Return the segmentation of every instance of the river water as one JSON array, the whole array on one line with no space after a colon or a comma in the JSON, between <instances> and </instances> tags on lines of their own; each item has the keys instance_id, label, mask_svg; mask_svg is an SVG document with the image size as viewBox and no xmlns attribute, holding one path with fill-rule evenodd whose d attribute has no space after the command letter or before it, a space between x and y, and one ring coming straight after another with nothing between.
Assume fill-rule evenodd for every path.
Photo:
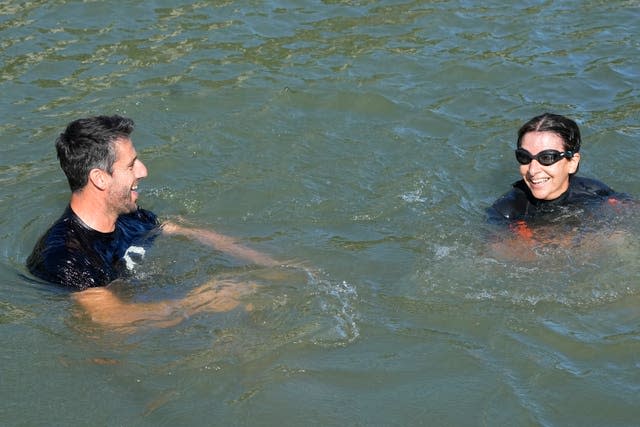
<instances>
[{"instance_id":1,"label":"river water","mask_svg":"<svg viewBox=\"0 0 640 427\"><path fill-rule=\"evenodd\" d=\"M640 4L636 1L534 1L525 3L454 1L102 1L0 1L0 245L1 425L131 426L270 425L365 426L627 426L640 424L640 222L636 209L621 209L590 232L597 244L547 245L526 260L499 256L489 250L485 209L519 177L512 151L517 127L544 110L568 115L580 123L584 139L580 175L599 178L617 190L640 196L640 52L638 38ZM172 328L143 327L126 331L100 328L81 316L67 294L32 279L23 265L36 239L63 210L70 195L52 144L67 122L87 115L118 113L136 121L133 140L150 174L141 184L140 205L162 216L226 233L289 264L259 269L185 239L159 238L133 280L117 285L122 296L136 302L178 298L214 276L258 282L258 290L245 298L254 309L195 316Z\"/></svg>"}]
</instances>

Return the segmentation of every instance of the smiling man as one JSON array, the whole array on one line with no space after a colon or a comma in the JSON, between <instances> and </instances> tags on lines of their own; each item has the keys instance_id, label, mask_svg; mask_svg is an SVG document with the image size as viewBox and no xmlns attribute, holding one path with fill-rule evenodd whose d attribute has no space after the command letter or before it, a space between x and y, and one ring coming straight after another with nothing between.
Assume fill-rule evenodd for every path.
<instances>
[{"instance_id":1,"label":"smiling man","mask_svg":"<svg viewBox=\"0 0 640 427\"><path fill-rule=\"evenodd\" d=\"M138 304L121 301L107 286L116 279L126 277L133 264L131 255L142 255L158 234L182 234L256 264L273 265L278 263L268 256L236 243L235 239L207 230L189 228L173 223L161 224L154 213L137 207L138 182L147 176L147 168L138 157L130 136L134 128L133 120L116 115L85 118L71 122L56 141L57 156L71 188L70 202L63 214L38 241L27 261L30 272L39 278L75 291L74 297L96 322L112 325L120 325L147 320L159 321L163 324L175 324L187 315L200 311L219 311L231 309L238 304L236 297L247 290L247 285L213 280L192 291L183 300Z\"/></svg>"}]
</instances>

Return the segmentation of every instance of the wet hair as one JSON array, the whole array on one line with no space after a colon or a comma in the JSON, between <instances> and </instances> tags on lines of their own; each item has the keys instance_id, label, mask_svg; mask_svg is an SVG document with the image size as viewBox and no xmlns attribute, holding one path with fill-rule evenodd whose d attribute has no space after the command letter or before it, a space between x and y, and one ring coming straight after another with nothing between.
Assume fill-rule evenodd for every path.
<instances>
[{"instance_id":1,"label":"wet hair","mask_svg":"<svg viewBox=\"0 0 640 427\"><path fill-rule=\"evenodd\" d=\"M79 119L69 123L65 130L56 140L55 145L60 165L68 180L71 191L74 192L85 187L88 181L89 172L95 168L104 170L111 175L115 157L115 142L119 139L129 139L134 129L134 120L116 115L102 116Z\"/></svg>"},{"instance_id":2,"label":"wet hair","mask_svg":"<svg viewBox=\"0 0 640 427\"><path fill-rule=\"evenodd\" d=\"M565 151L571 151L575 153L579 152L581 144L581 137L579 128L576 122L564 116L550 113L545 113L531 119L518 130L517 148L521 147L523 137L526 133L533 132L552 132L559 136L563 141L563 146Z\"/></svg>"}]
</instances>

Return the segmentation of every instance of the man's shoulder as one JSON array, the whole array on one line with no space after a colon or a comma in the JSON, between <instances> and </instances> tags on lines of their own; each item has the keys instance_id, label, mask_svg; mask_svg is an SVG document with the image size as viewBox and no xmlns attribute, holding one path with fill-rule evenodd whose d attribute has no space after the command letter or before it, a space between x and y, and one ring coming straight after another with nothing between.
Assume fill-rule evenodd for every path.
<instances>
[{"instance_id":1,"label":"man's shoulder","mask_svg":"<svg viewBox=\"0 0 640 427\"><path fill-rule=\"evenodd\" d=\"M27 267L34 276L46 281L78 289L82 289L97 285L91 276L89 254L91 249L87 242L86 233L91 233L90 229L85 229L82 224L75 220L71 211L67 209L59 219L50 226L37 242L27 261Z\"/></svg>"},{"instance_id":2,"label":"man's shoulder","mask_svg":"<svg viewBox=\"0 0 640 427\"><path fill-rule=\"evenodd\" d=\"M71 238L77 237L79 228L81 228L81 224L75 219L72 211L68 207L63 214L53 223L40 239L41 242L45 244L48 249L54 250L58 248L62 250L69 247L67 241Z\"/></svg>"},{"instance_id":3,"label":"man's shoulder","mask_svg":"<svg viewBox=\"0 0 640 427\"><path fill-rule=\"evenodd\" d=\"M153 227L159 225L159 221L157 215L150 211L139 207L136 211L126 214L120 215L118 218L118 224L128 224L133 223L146 224Z\"/></svg>"},{"instance_id":4,"label":"man's shoulder","mask_svg":"<svg viewBox=\"0 0 640 427\"><path fill-rule=\"evenodd\" d=\"M140 208L135 211L128 214L122 215L117 219L117 227L119 231L119 239L122 239L122 243L129 244L140 239L145 239L149 237L153 238L156 233L153 232L159 228L160 223L157 217L153 212Z\"/></svg>"}]
</instances>

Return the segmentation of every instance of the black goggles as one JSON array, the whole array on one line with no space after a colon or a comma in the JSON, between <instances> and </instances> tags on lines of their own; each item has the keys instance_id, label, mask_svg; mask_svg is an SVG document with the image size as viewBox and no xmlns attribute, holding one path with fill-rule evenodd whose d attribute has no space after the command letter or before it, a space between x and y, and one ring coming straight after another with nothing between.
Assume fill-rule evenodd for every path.
<instances>
[{"instance_id":1,"label":"black goggles","mask_svg":"<svg viewBox=\"0 0 640 427\"><path fill-rule=\"evenodd\" d=\"M531 163L531 161L535 159L539 163L544 166L549 166L554 164L563 158L569 159L573 157L574 153L572 151L560 152L556 150L544 150L538 153L534 156L526 150L518 147L515 151L516 160L522 165L526 165Z\"/></svg>"}]
</instances>

